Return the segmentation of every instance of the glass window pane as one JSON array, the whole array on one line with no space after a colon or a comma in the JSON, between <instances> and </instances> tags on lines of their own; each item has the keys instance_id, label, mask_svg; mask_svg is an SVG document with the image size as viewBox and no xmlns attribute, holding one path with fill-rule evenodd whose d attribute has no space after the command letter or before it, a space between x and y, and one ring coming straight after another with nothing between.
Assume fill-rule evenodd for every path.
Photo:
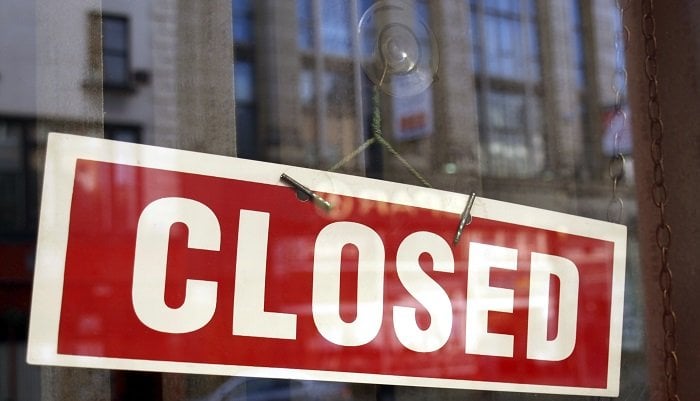
<instances>
[{"instance_id":1,"label":"glass window pane","mask_svg":"<svg viewBox=\"0 0 700 401\"><path fill-rule=\"evenodd\" d=\"M121 17L104 16L102 23L102 44L103 77L105 85L120 86L125 86L130 81L128 27L127 29L128 19Z\"/></svg>"},{"instance_id":2,"label":"glass window pane","mask_svg":"<svg viewBox=\"0 0 700 401\"><path fill-rule=\"evenodd\" d=\"M14 173L19 171L22 167L21 134L17 125L11 125L0 121L0 172Z\"/></svg>"},{"instance_id":3,"label":"glass window pane","mask_svg":"<svg viewBox=\"0 0 700 401\"><path fill-rule=\"evenodd\" d=\"M582 6L580 0L570 0L569 4L570 4L571 17L573 24L573 43L572 50L575 68L576 70L576 84L579 89L583 89L586 83L585 64L586 59L585 54L583 23L582 24L581 8Z\"/></svg>"},{"instance_id":4,"label":"glass window pane","mask_svg":"<svg viewBox=\"0 0 700 401\"><path fill-rule=\"evenodd\" d=\"M129 69L125 57L121 55L110 55L105 53L103 56L104 62L103 68L105 84L122 84L128 82L129 76Z\"/></svg>"},{"instance_id":5,"label":"glass window pane","mask_svg":"<svg viewBox=\"0 0 700 401\"><path fill-rule=\"evenodd\" d=\"M343 0L323 0L321 3L321 26L322 48L323 52L333 55L349 55L351 46L350 9L350 2Z\"/></svg>"},{"instance_id":6,"label":"glass window pane","mask_svg":"<svg viewBox=\"0 0 700 401\"><path fill-rule=\"evenodd\" d=\"M335 71L325 71L323 75L322 86L322 92L327 101L329 110L336 112L341 112L352 106L354 95L352 82L348 80L346 76L343 72Z\"/></svg>"},{"instance_id":7,"label":"glass window pane","mask_svg":"<svg viewBox=\"0 0 700 401\"><path fill-rule=\"evenodd\" d=\"M30 222L36 212L34 169L42 165L47 131L62 130L108 138L231 155L235 138L237 156L324 170L348 156L340 172L420 185L412 171L425 175L432 186L450 192L480 191L479 196L604 219L609 196L607 176L611 126L609 111L615 98L609 83L625 59L615 60L611 31L620 31L615 1L537 0L397 0L410 12L401 18L378 18L360 43L354 43L358 18L376 2L372 0L330 0L132 1L64 2L37 0L0 3L0 232L0 283L11 302L0 302L0 399L35 401L61 393L70 399L95 399L71 377L82 377L83 370L67 371L66 384L40 381L53 375L50 367L25 377L23 334L10 336L6 326L8 305L28 311L13 291L30 295L31 284L1 275L26 257L8 253L8 243L23 242L29 250L37 243ZM129 374L89 371L86 375L105 375L96 393L125 398L221 400L232 399L413 401L418 400L522 401L541 398L573 401L576 396L536 395L496 391L473 391L348 383L321 383L305 380L278 380L155 374L145 381ZM374 86L354 46L367 46L387 22L400 21L410 28L421 22L431 28L440 46L438 75L426 91L406 98L381 92L376 105L372 96ZM221 273L214 264L188 266L190 260L203 256L209 261L235 251L236 220L221 219L221 252L190 249L182 240L182 225L173 228L167 302L175 305L187 279L216 282L219 296L240 283L232 283L235 259L228 258ZM382 374L394 368L394 355L413 356L395 337L391 308L416 306L416 320L424 330L435 317L405 293L383 299L381 329L375 343L344 348L336 361L344 369ZM621 399L647 399L642 291L631 272L626 287ZM280 340L264 356L285 362L298 356L274 354L277 344L291 345L311 366L319 354L336 364L333 344L303 338L315 326L304 302L280 302L292 291L278 291L289 277L267 274L266 311L298 314L298 342ZM276 233L301 227L272 214L268 254L270 261L313 254L315 225L303 224L303 234L289 239L280 248ZM443 286L455 309L450 341L435 354L455 349L458 362L464 357L465 332L463 279L457 292ZM494 268L493 284L527 296L528 258L518 237L512 239L520 255L514 276ZM357 289L344 283L354 279L355 251L349 246L342 250L342 318L350 325L345 300L354 298ZM638 217L631 177L615 183L624 197L628 233L633 244ZM118 185L94 192L98 199L147 198L154 195L153 186L128 192ZM231 338L231 295L217 300L216 313L224 311L211 325ZM367 202L335 205L330 220L354 221ZM518 306L514 313L490 313L488 331L496 333L510 316L526 319L529 313ZM482 374L481 363L458 363L435 370L451 375ZM420 265L440 286L456 273L431 272L430 255L420 255ZM390 228L397 230L408 225L429 229L434 222L409 216ZM75 318L89 338L101 323L91 316ZM330 182L300 180L313 189L336 191L335 175ZM393 199L369 211L380 217L390 215ZM283 273L308 274L313 266L302 262ZM516 330L516 353L525 354L524 330ZM470 240L490 240L472 225L466 232ZM386 260L384 279L396 279L393 261ZM382 238L390 258L397 253L389 244L398 230ZM595 90L587 90L584 71L598 78ZM82 72L103 65L104 80ZM587 248L572 250L582 258L599 258ZM192 188L171 183L176 196L188 193ZM627 259L627 271L639 272L639 260ZM378 128L386 141L366 142ZM138 175L121 174L116 178L126 185ZM389 76L385 82L411 85L411 81ZM421 361L433 362L431 353L416 353ZM119 13L104 17L103 36L98 33L103 12ZM110 224L121 230L122 219L110 217ZM423 45L428 39L419 28L417 39ZM109 341L120 342L122 333L113 332ZM368 348L379 357L362 360ZM114 248L129 241L113 241L104 246ZM27 130L25 119L42 128ZM88 171L79 180L98 179ZM42 397L37 394L42 388L55 389ZM278 188L294 201L294 191ZM205 205L233 200L218 197ZM260 196L248 209L258 211ZM90 294L100 297L106 290L98 288ZM510 231L497 239L511 242ZM513 376L526 372L516 365ZM286 204L279 197L268 204ZM101 220L101 212L86 217ZM417 363L426 372L433 368Z\"/></svg>"},{"instance_id":8,"label":"glass window pane","mask_svg":"<svg viewBox=\"0 0 700 401\"><path fill-rule=\"evenodd\" d=\"M503 64L501 64L501 52L499 46L502 41L501 38L501 26L499 18L488 15L483 17L484 23L485 37L484 41L485 47L485 57L487 61L488 71L490 74L502 76Z\"/></svg>"},{"instance_id":9,"label":"glass window pane","mask_svg":"<svg viewBox=\"0 0 700 401\"><path fill-rule=\"evenodd\" d=\"M304 50L309 50L313 49L314 43L313 11L312 0L297 0L298 35L298 46Z\"/></svg>"},{"instance_id":10,"label":"glass window pane","mask_svg":"<svg viewBox=\"0 0 700 401\"><path fill-rule=\"evenodd\" d=\"M126 20L121 18L104 17L102 22L103 34L103 45L105 49L111 50L126 51L128 47L127 38L127 33Z\"/></svg>"},{"instance_id":11,"label":"glass window pane","mask_svg":"<svg viewBox=\"0 0 700 401\"><path fill-rule=\"evenodd\" d=\"M256 133L257 125L257 117L255 85L255 67L252 62L244 60L237 60L234 66L234 93L236 105L236 123L237 155L240 157L254 159L258 158Z\"/></svg>"},{"instance_id":12,"label":"glass window pane","mask_svg":"<svg viewBox=\"0 0 700 401\"><path fill-rule=\"evenodd\" d=\"M22 174L17 172L14 173L0 172L0 208L0 234L8 232L17 232L24 228L24 217L22 213L17 212L22 211L25 205L24 187L24 178Z\"/></svg>"},{"instance_id":13,"label":"glass window pane","mask_svg":"<svg viewBox=\"0 0 700 401\"><path fill-rule=\"evenodd\" d=\"M375 0L357 0L358 18L362 16L364 12L368 10L373 4Z\"/></svg>"},{"instance_id":14,"label":"glass window pane","mask_svg":"<svg viewBox=\"0 0 700 401\"><path fill-rule=\"evenodd\" d=\"M421 24L428 28L430 21L430 15L428 2L425 0L417 0L416 3L415 23L416 27L414 30L418 36L418 40L424 48L428 48L430 46L428 34L427 30L420 27Z\"/></svg>"},{"instance_id":15,"label":"glass window pane","mask_svg":"<svg viewBox=\"0 0 700 401\"><path fill-rule=\"evenodd\" d=\"M536 23L531 23L526 26L529 31L527 34L530 41L530 45L524 52L527 56L526 62L529 62L531 70L531 74L529 78L538 81L541 79L540 54L539 33Z\"/></svg>"},{"instance_id":16,"label":"glass window pane","mask_svg":"<svg viewBox=\"0 0 700 401\"><path fill-rule=\"evenodd\" d=\"M502 14L518 15L521 11L520 10L520 4L521 0L484 0L484 5L487 11L490 12Z\"/></svg>"},{"instance_id":17,"label":"glass window pane","mask_svg":"<svg viewBox=\"0 0 700 401\"><path fill-rule=\"evenodd\" d=\"M24 211L26 206L25 188L25 177L23 140L21 126L22 125L0 121L0 233L15 232L25 229L26 220Z\"/></svg>"},{"instance_id":18,"label":"glass window pane","mask_svg":"<svg viewBox=\"0 0 700 401\"><path fill-rule=\"evenodd\" d=\"M237 155L243 158L255 158L259 155L257 153L256 126L256 110L254 107L242 104L237 104L236 109L236 121Z\"/></svg>"},{"instance_id":19,"label":"glass window pane","mask_svg":"<svg viewBox=\"0 0 700 401\"><path fill-rule=\"evenodd\" d=\"M124 142L137 143L141 142L141 137L139 128L129 127L107 126L105 129L105 138Z\"/></svg>"},{"instance_id":20,"label":"glass window pane","mask_svg":"<svg viewBox=\"0 0 700 401\"><path fill-rule=\"evenodd\" d=\"M251 43L254 34L253 29L253 23L252 21L253 17L252 0L233 0L233 35L235 43Z\"/></svg>"},{"instance_id":21,"label":"glass window pane","mask_svg":"<svg viewBox=\"0 0 700 401\"><path fill-rule=\"evenodd\" d=\"M312 70L305 69L301 71L299 79L300 86L299 89L299 93L302 107L306 108L310 108L314 106L315 98L315 87L314 76Z\"/></svg>"},{"instance_id":22,"label":"glass window pane","mask_svg":"<svg viewBox=\"0 0 700 401\"><path fill-rule=\"evenodd\" d=\"M235 98L236 102L251 103L255 101L254 76L254 68L253 63L242 61L236 61L234 68L234 76Z\"/></svg>"},{"instance_id":23,"label":"glass window pane","mask_svg":"<svg viewBox=\"0 0 700 401\"><path fill-rule=\"evenodd\" d=\"M481 38L481 34L479 14L476 6L472 5L470 9L470 21L469 30L471 45L471 51L472 67L476 73L481 72L482 65L481 56L482 58ZM476 0L472 0L473 5Z\"/></svg>"},{"instance_id":24,"label":"glass window pane","mask_svg":"<svg viewBox=\"0 0 700 401\"><path fill-rule=\"evenodd\" d=\"M325 71L323 75L322 84L322 92L324 97L328 97L332 96L335 91L335 88L339 79L341 79L338 74L330 71Z\"/></svg>"},{"instance_id":25,"label":"glass window pane","mask_svg":"<svg viewBox=\"0 0 700 401\"><path fill-rule=\"evenodd\" d=\"M104 79L105 83L113 84L114 83L122 83L127 82L128 78L128 68L126 64L125 60L122 56L104 55Z\"/></svg>"}]
</instances>

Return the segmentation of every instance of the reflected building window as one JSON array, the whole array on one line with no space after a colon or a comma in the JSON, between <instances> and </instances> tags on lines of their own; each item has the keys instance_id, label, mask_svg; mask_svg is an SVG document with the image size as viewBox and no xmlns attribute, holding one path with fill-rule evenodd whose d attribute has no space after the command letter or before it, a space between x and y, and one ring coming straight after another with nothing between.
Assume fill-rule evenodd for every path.
<instances>
[{"instance_id":1,"label":"reflected building window","mask_svg":"<svg viewBox=\"0 0 700 401\"><path fill-rule=\"evenodd\" d=\"M312 70L308 69L304 69L300 72L299 83L299 92L302 108L302 109L307 110L313 109L314 104L315 100L314 81L314 75Z\"/></svg>"},{"instance_id":2,"label":"reflected building window","mask_svg":"<svg viewBox=\"0 0 700 401\"><path fill-rule=\"evenodd\" d=\"M362 46L363 52L367 52L373 50L374 45L373 37L374 39L378 33L374 25L368 25L364 28L367 30L367 33L361 37L362 41L363 42L358 45ZM358 10L358 21L371 6L374 2L374 0L358 0L357 8Z\"/></svg>"},{"instance_id":3,"label":"reflected building window","mask_svg":"<svg viewBox=\"0 0 700 401\"><path fill-rule=\"evenodd\" d=\"M298 47L304 51L312 51L320 44L320 51L325 54L346 57L351 57L352 45L353 26L350 19L353 1L341 0L297 0L298 36Z\"/></svg>"},{"instance_id":4,"label":"reflected building window","mask_svg":"<svg viewBox=\"0 0 700 401\"><path fill-rule=\"evenodd\" d=\"M104 15L102 19L102 43L103 65L103 81L105 88L125 88L130 86L131 82L130 65L129 22L127 17Z\"/></svg>"},{"instance_id":5,"label":"reflected building window","mask_svg":"<svg viewBox=\"0 0 700 401\"><path fill-rule=\"evenodd\" d=\"M311 51L314 46L314 26L313 22L314 18L313 5L313 0L297 0L298 35L298 45L301 50Z\"/></svg>"},{"instance_id":6,"label":"reflected building window","mask_svg":"<svg viewBox=\"0 0 700 401\"><path fill-rule=\"evenodd\" d=\"M587 58L583 14L585 6L581 0L569 0L568 5L571 22L572 32L571 55L573 63L575 88L579 97L578 108L578 128L581 132L583 144L583 153L588 156L580 158L579 165L576 170L577 175L581 177L595 177L596 165L600 156L600 145L595 132L595 126L591 119L590 109L596 106L597 101L592 97L588 87L587 69L586 62Z\"/></svg>"},{"instance_id":7,"label":"reflected building window","mask_svg":"<svg viewBox=\"0 0 700 401\"><path fill-rule=\"evenodd\" d=\"M297 0L297 19L300 68L298 87L302 113L300 120L301 137L307 150L306 163L312 167L326 167L335 163L344 155L352 151L361 141L362 129L360 109L357 104L362 77L359 73L359 59L354 28L363 12L371 5L371 1L363 0Z\"/></svg>"},{"instance_id":8,"label":"reflected building window","mask_svg":"<svg viewBox=\"0 0 700 401\"><path fill-rule=\"evenodd\" d=\"M254 67L252 63L247 61L237 61L234 66L234 75L236 83L234 94L236 100L245 103L253 103L255 99L254 88Z\"/></svg>"},{"instance_id":9,"label":"reflected building window","mask_svg":"<svg viewBox=\"0 0 700 401\"><path fill-rule=\"evenodd\" d=\"M316 152L316 147L317 137L316 139L317 122L315 108L317 100L316 91L315 77L313 69L309 68L304 68L300 71L299 80L299 97L301 104L301 113L299 125L300 139L307 146L304 146L304 163L309 166L316 166L318 159Z\"/></svg>"},{"instance_id":10,"label":"reflected building window","mask_svg":"<svg viewBox=\"0 0 700 401\"><path fill-rule=\"evenodd\" d=\"M234 64L234 72L236 112L237 150L238 157L249 158L256 158L257 154L257 144L256 129L257 125L256 108L256 101L254 84L254 66L252 62L245 60L237 60Z\"/></svg>"},{"instance_id":11,"label":"reflected building window","mask_svg":"<svg viewBox=\"0 0 700 401\"><path fill-rule=\"evenodd\" d=\"M325 54L343 56L350 56L351 52L351 38L352 32L350 16L351 16L351 2L346 0L323 0L321 3L321 28L322 50Z\"/></svg>"},{"instance_id":12,"label":"reflected building window","mask_svg":"<svg viewBox=\"0 0 700 401\"><path fill-rule=\"evenodd\" d=\"M416 17L414 22L417 28L413 31L418 35L417 39L423 46L423 48L429 48L430 44L430 39L427 34L427 30L419 29L419 24L425 24L428 28L430 25L430 18L429 5L427 0L415 0Z\"/></svg>"},{"instance_id":13,"label":"reflected building window","mask_svg":"<svg viewBox=\"0 0 700 401\"><path fill-rule=\"evenodd\" d=\"M123 142L136 143L141 143L142 140L141 135L141 129L135 126L113 125L105 124L104 131L104 135L105 139L109 139Z\"/></svg>"},{"instance_id":14,"label":"reflected building window","mask_svg":"<svg viewBox=\"0 0 700 401\"><path fill-rule=\"evenodd\" d=\"M510 176L522 177L535 176L541 172L545 163L543 129L541 119L541 73L539 57L539 41L537 25L537 9L535 0L501 0L497 1L469 0L467 4L470 15L470 32L472 36L472 65L475 75L479 115L479 125L482 148L482 160L484 171L488 175L501 177Z\"/></svg>"},{"instance_id":15,"label":"reflected building window","mask_svg":"<svg viewBox=\"0 0 700 401\"><path fill-rule=\"evenodd\" d=\"M255 83L254 37L255 23L254 2L250 0L233 0L232 6L233 16L234 63L233 67L236 122L237 156L244 158L255 159L259 158L257 142L257 101Z\"/></svg>"},{"instance_id":16,"label":"reflected building window","mask_svg":"<svg viewBox=\"0 0 700 401\"><path fill-rule=\"evenodd\" d=\"M19 236L34 235L33 231L36 227L36 191L35 187L36 171L30 164L30 157L33 146L28 139L33 128L33 123L0 119L0 238L7 236L15 239Z\"/></svg>"},{"instance_id":17,"label":"reflected building window","mask_svg":"<svg viewBox=\"0 0 700 401\"><path fill-rule=\"evenodd\" d=\"M352 103L343 100L344 96L353 95L353 81L348 79L347 76L348 72L334 70L324 71L322 82L322 93L328 104L328 113L339 116L346 115L352 112Z\"/></svg>"},{"instance_id":18,"label":"reflected building window","mask_svg":"<svg viewBox=\"0 0 700 401\"><path fill-rule=\"evenodd\" d=\"M585 88L586 83L585 44L584 31L582 17L582 8L583 6L580 0L570 0L569 3L571 14L573 30L573 39L572 54L576 71L576 82L577 88L582 92Z\"/></svg>"},{"instance_id":19,"label":"reflected building window","mask_svg":"<svg viewBox=\"0 0 700 401\"><path fill-rule=\"evenodd\" d=\"M253 30L254 26L253 21L253 15L252 0L233 0L232 6L233 14L232 22L233 24L233 35L237 44L250 44L253 39Z\"/></svg>"}]
</instances>

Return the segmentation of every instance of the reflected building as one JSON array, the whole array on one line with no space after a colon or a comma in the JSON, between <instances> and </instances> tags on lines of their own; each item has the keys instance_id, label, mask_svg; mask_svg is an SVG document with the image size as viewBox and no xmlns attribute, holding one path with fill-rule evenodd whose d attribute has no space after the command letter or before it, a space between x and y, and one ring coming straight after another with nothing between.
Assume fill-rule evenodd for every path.
<instances>
[{"instance_id":1,"label":"reflected building","mask_svg":"<svg viewBox=\"0 0 700 401\"><path fill-rule=\"evenodd\" d=\"M378 104L372 104L373 84L366 72L367 49L376 34L371 27L357 35L362 16L376 4L371 0L218 0L209 2L105 0L42 2L3 2L0 6L0 175L0 338L0 358L20 361L29 303L43 150L49 130L224 154L250 158L326 170L336 166L340 172L418 185L422 184L390 150L375 143L353 157L347 157L373 136L371 117L376 107L382 118L382 135L400 155L434 187L606 220L613 196L608 161L617 152L630 153L627 129L617 149L612 144L620 122L615 113L616 100L624 100L624 86L615 81L624 65L619 49L620 23L616 2L573 0L404 0L409 17L401 20L424 46L433 45L438 64L430 86L414 94L398 86L381 91ZM645 379L636 240L630 237L624 343L623 381L639 389ZM623 222L632 235L636 230L636 213L630 176L617 187L624 200ZM0 399L38 399L21 385L0 390ZM9 378L38 377L19 361L14 367L0 372ZM435 42L421 33L421 25L429 28Z\"/></svg>"},{"instance_id":2,"label":"reflected building","mask_svg":"<svg viewBox=\"0 0 700 401\"><path fill-rule=\"evenodd\" d=\"M476 191L490 197L605 219L610 193L608 162L612 154L609 124L617 96L613 88L616 70L625 66L617 64L615 34L621 28L615 3L572 1L469 1L404 1L418 23L424 23L433 33L439 65L430 88L407 96L384 89L380 102L383 135L411 165L437 187L460 192ZM257 1L233 1L234 65L238 156L329 169L359 147L372 134L370 128L372 81L368 78L363 63L367 56L363 41L372 40L370 32L357 35L359 20L374 2L368 1L300 0L296 2ZM421 185L387 150L371 148L344 164L340 171L373 176ZM626 216L631 219L635 211L626 209ZM623 131L623 142L628 141L628 131ZM629 154L629 145L618 150Z\"/></svg>"}]
</instances>

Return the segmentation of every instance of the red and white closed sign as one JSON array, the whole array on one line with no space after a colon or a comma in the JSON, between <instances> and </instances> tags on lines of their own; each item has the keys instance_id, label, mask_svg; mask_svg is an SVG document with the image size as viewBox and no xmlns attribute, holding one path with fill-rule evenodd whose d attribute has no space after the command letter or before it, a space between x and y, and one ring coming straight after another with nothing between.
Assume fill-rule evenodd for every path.
<instances>
[{"instance_id":1,"label":"red and white closed sign","mask_svg":"<svg viewBox=\"0 0 700 401\"><path fill-rule=\"evenodd\" d=\"M452 244L467 195L287 166L60 134L50 134L42 202L28 352L29 363L69 366L378 383L420 386L610 396L617 395L619 385L626 230L623 226L477 197L471 212L473 218L457 245ZM298 199L294 190L279 180L283 172L317 192L333 204L330 212Z\"/></svg>"}]
</instances>

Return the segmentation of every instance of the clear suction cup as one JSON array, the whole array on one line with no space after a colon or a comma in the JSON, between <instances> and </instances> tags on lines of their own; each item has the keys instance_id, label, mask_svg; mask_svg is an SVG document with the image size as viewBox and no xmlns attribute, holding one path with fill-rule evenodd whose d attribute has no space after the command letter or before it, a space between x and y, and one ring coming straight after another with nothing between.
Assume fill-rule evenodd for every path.
<instances>
[{"instance_id":1,"label":"clear suction cup","mask_svg":"<svg viewBox=\"0 0 700 401\"><path fill-rule=\"evenodd\" d=\"M415 10L401 0L384 0L374 3L361 17L358 27L358 35L361 46L362 67L368 78L384 92L393 96L401 97L415 95L425 90L432 84L438 69L439 59L436 42L433 34L424 21L420 20Z\"/></svg>"}]
</instances>

